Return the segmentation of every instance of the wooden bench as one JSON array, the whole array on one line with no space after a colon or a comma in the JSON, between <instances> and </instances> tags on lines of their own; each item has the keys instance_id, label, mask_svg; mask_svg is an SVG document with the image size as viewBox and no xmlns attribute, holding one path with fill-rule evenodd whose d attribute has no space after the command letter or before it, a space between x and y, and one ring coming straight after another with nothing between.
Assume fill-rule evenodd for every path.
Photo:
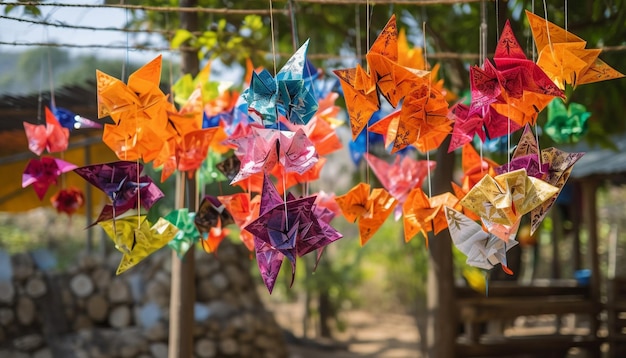
<instances>
[{"instance_id":1,"label":"wooden bench","mask_svg":"<svg viewBox=\"0 0 626 358\"><path fill-rule=\"evenodd\" d=\"M571 348L578 347L589 352L591 357L599 356L601 340L597 336L597 323L600 305L591 300L589 288L576 285L574 280L539 281L531 286L524 286L511 282L490 282L488 297L465 287L458 287L456 291L459 322L464 325L465 331L457 341L457 357L498 357L522 355L530 355L546 357L564 357ZM559 334L558 326L555 334L523 336L488 335L481 328L488 322L502 322L522 316L534 316L550 314L558 315L573 314L589 316L591 328L589 334Z\"/></svg>"},{"instance_id":2,"label":"wooden bench","mask_svg":"<svg viewBox=\"0 0 626 358\"><path fill-rule=\"evenodd\" d=\"M609 358L619 358L626 357L626 278L615 278L608 281L607 298L607 303L606 307L607 313L607 325L608 335L607 339L609 343Z\"/></svg>"}]
</instances>

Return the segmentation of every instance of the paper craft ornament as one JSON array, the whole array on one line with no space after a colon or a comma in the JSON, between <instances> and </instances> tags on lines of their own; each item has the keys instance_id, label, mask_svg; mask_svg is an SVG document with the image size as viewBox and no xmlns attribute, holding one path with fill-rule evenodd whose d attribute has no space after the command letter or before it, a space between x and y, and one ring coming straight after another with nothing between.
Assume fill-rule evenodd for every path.
<instances>
[{"instance_id":1,"label":"paper craft ornament","mask_svg":"<svg viewBox=\"0 0 626 358\"><path fill-rule=\"evenodd\" d=\"M484 176L467 194L459 203L465 207L477 214L482 219L498 224L513 226L521 216L536 208L558 192L558 188L539 179L528 176L524 168L514 171L498 175L494 177Z\"/></svg>"},{"instance_id":2,"label":"paper craft ornament","mask_svg":"<svg viewBox=\"0 0 626 358\"><path fill-rule=\"evenodd\" d=\"M244 228L255 236L255 241L259 240L269 245L269 249L275 249L290 261L292 268L292 284L295 274L296 258L323 247L341 238L342 235L325 222L319 220L314 209L315 196L296 198L289 193L285 202L283 200L267 175L264 178L260 209L260 216ZM270 270L267 265L271 266L272 262L267 262L265 267L259 266L261 273L266 272L278 273L278 271ZM276 278L263 278L269 290ZM257 262L260 265L264 264L263 260Z\"/></svg>"},{"instance_id":3,"label":"paper craft ornament","mask_svg":"<svg viewBox=\"0 0 626 358\"><path fill-rule=\"evenodd\" d=\"M578 85L625 77L624 75L614 69L599 58L600 49L585 49L586 41L574 34L526 10L526 13L539 56L536 64L542 68L551 79L562 89L568 84L574 87Z\"/></svg>"},{"instance_id":4,"label":"paper craft ornament","mask_svg":"<svg viewBox=\"0 0 626 358\"><path fill-rule=\"evenodd\" d=\"M167 243L170 248L176 252L178 257L182 259L190 248L200 240L200 234L194 222L196 214L195 212L191 212L186 208L181 208L170 212L164 219L178 229L176 235Z\"/></svg>"},{"instance_id":5,"label":"paper craft ornament","mask_svg":"<svg viewBox=\"0 0 626 358\"><path fill-rule=\"evenodd\" d=\"M254 220L259 217L260 201L261 196L257 195L252 200L249 193L238 193L236 194L222 196L218 196L219 201L223 204L232 217L238 227L243 228L249 225ZM250 251L255 250L255 243L253 235L249 232L245 230L240 230L240 237L242 241Z\"/></svg>"},{"instance_id":6,"label":"paper craft ornament","mask_svg":"<svg viewBox=\"0 0 626 358\"><path fill-rule=\"evenodd\" d=\"M130 75L127 84L109 75L97 70L98 118L111 117L116 124L106 124L103 135L103 140L117 155L122 160L135 160L142 157L147 163L157 157L164 141L169 135L166 130L168 121L166 111L170 105L167 98L159 88L161 69L161 56L159 56Z\"/></svg>"},{"instance_id":7,"label":"paper craft ornament","mask_svg":"<svg viewBox=\"0 0 626 358\"><path fill-rule=\"evenodd\" d=\"M73 215L76 211L84 205L85 198L83 193L80 189L73 187L68 188L59 190L55 195L51 197L50 201L51 203L58 213L65 213L69 216Z\"/></svg>"},{"instance_id":8,"label":"paper craft ornament","mask_svg":"<svg viewBox=\"0 0 626 358\"><path fill-rule=\"evenodd\" d=\"M398 202L396 209L396 221L399 217L401 208L411 190L416 187L421 187L430 169L432 172L435 168L437 162L424 160L418 161L408 156L396 156L393 163L389 163L367 152L364 157L383 186Z\"/></svg>"},{"instance_id":9,"label":"paper craft ornament","mask_svg":"<svg viewBox=\"0 0 626 358\"><path fill-rule=\"evenodd\" d=\"M106 163L86 166L74 169L75 172L97 188L104 192L111 201L111 204L106 204L95 223L103 221L114 219L118 216L132 209L139 209L140 206L148 210L159 200L164 197L163 193L156 185L148 175L140 175L143 169L143 165L136 162L131 162L120 161L116 162Z\"/></svg>"},{"instance_id":10,"label":"paper craft ornament","mask_svg":"<svg viewBox=\"0 0 626 358\"><path fill-rule=\"evenodd\" d=\"M163 218L159 218L153 226L147 219L145 215L119 218L114 222L110 220L98 223L115 243L118 250L124 254L116 272L117 275L121 274L167 244L177 233L179 230Z\"/></svg>"},{"instance_id":11,"label":"paper craft ornament","mask_svg":"<svg viewBox=\"0 0 626 358\"><path fill-rule=\"evenodd\" d=\"M274 77L265 69L257 73L253 71L250 87L243 92L242 97L248 102L248 112L251 119L264 126L273 126L278 120L280 115L285 116L289 122L299 124L306 124L314 115L318 107L317 101L306 82L311 80L305 80L305 74L306 54L309 44L308 39L294 54Z\"/></svg>"},{"instance_id":12,"label":"paper craft ornament","mask_svg":"<svg viewBox=\"0 0 626 358\"><path fill-rule=\"evenodd\" d=\"M394 209L397 204L397 200L383 188L377 188L370 190L370 185L365 183L359 183L345 194L337 197L335 199L346 219L351 222L358 222L361 246L365 245L377 231Z\"/></svg>"},{"instance_id":13,"label":"paper craft ornament","mask_svg":"<svg viewBox=\"0 0 626 358\"><path fill-rule=\"evenodd\" d=\"M231 142L236 145L235 155L240 159L240 170L230 183L233 184L259 173L269 173L279 162L286 172L294 172L302 174L313 167L319 160L314 144L309 140L303 130L299 129L295 132L261 128L253 126L250 135L243 137L232 139Z\"/></svg>"},{"instance_id":14,"label":"paper craft ornament","mask_svg":"<svg viewBox=\"0 0 626 358\"><path fill-rule=\"evenodd\" d=\"M225 226L235 223L233 218L223 204L219 201L217 197L211 196L205 196L200 203L199 208L194 218L194 222L201 236L201 243L206 252L215 252L227 233Z\"/></svg>"},{"instance_id":15,"label":"paper craft ornament","mask_svg":"<svg viewBox=\"0 0 626 358\"><path fill-rule=\"evenodd\" d=\"M555 187L557 192L531 212L531 236L537 229L558 197L558 195L567 181L575 163L585 154L582 152L570 153L562 151L553 147L547 148L540 151L535 137L532 132L531 128L527 126L524 131L512 156L511 164L516 165L522 158L522 163L528 160L532 160L534 166L539 166L541 169L536 173L536 177ZM507 166L504 165L496 170L503 173L509 170Z\"/></svg>"},{"instance_id":16,"label":"paper craft ornament","mask_svg":"<svg viewBox=\"0 0 626 358\"><path fill-rule=\"evenodd\" d=\"M39 156L46 150L50 153L65 151L68 147L69 135L69 129L63 128L57 119L49 108L45 106L45 117L46 123L39 125L32 124L25 122L23 124L28 141L29 150Z\"/></svg>"},{"instance_id":17,"label":"paper craft ornament","mask_svg":"<svg viewBox=\"0 0 626 358\"><path fill-rule=\"evenodd\" d=\"M571 102L567 105L557 98L548 104L547 111L547 120L543 128L545 132L551 139L557 143L575 143L579 141L581 137L585 135L588 129L587 122L591 115L582 104Z\"/></svg>"},{"instance_id":18,"label":"paper craft ornament","mask_svg":"<svg viewBox=\"0 0 626 358\"><path fill-rule=\"evenodd\" d=\"M31 159L27 164L22 175L22 187L25 188L27 186L32 185L35 192L40 200L42 201L50 185L57 184L57 178L64 173L74 170L76 166L68 162L51 157L45 156L37 159Z\"/></svg>"},{"instance_id":19,"label":"paper craft ornament","mask_svg":"<svg viewBox=\"0 0 626 358\"><path fill-rule=\"evenodd\" d=\"M507 267L506 252L518 244L513 233L507 243L494 235L484 231L481 226L461 213L449 207L445 207L445 213L451 237L455 246L467 257L466 263L471 266L487 270L492 269L495 265L500 264L505 273L511 275L514 273Z\"/></svg>"}]
</instances>

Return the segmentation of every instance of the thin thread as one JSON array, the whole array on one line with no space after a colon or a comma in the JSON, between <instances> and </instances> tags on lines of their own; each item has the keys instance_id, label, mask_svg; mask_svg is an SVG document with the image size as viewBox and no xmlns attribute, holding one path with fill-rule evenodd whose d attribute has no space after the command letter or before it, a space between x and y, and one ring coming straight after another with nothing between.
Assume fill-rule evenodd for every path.
<instances>
[{"instance_id":1,"label":"thin thread","mask_svg":"<svg viewBox=\"0 0 626 358\"><path fill-rule=\"evenodd\" d=\"M56 107L55 101L53 77L52 64L50 47L47 50L48 75L49 84L50 90L50 95L51 107L54 108ZM48 37L48 33L46 29L45 34L46 32L46 38Z\"/></svg>"},{"instance_id":2,"label":"thin thread","mask_svg":"<svg viewBox=\"0 0 626 358\"><path fill-rule=\"evenodd\" d=\"M427 173L428 181L427 179L428 189L428 194L429 198L432 197L432 188L431 177L430 160L429 151L426 151L427 167Z\"/></svg>"},{"instance_id":3,"label":"thin thread","mask_svg":"<svg viewBox=\"0 0 626 358\"><path fill-rule=\"evenodd\" d=\"M533 40L532 43L532 61L535 62L536 62L537 56L537 52L536 45ZM532 0L531 5L531 11L534 15L535 11L535 0ZM532 34L531 35L532 37Z\"/></svg>"},{"instance_id":4,"label":"thin thread","mask_svg":"<svg viewBox=\"0 0 626 358\"><path fill-rule=\"evenodd\" d=\"M482 0L481 3L480 13L481 19L479 42L480 60L480 65L484 70L484 65L487 55L487 45L488 27L486 19L487 10L486 5L486 1ZM481 176L483 173L483 144L482 140L479 141L480 164ZM482 110L482 118L486 117L485 116L485 108L483 105Z\"/></svg>"},{"instance_id":5,"label":"thin thread","mask_svg":"<svg viewBox=\"0 0 626 358\"><path fill-rule=\"evenodd\" d=\"M545 19L546 31L548 39L550 51L554 59L554 52L553 45L551 41L551 38L549 28L548 15L546 2L547 1L543 0L544 14Z\"/></svg>"},{"instance_id":6,"label":"thin thread","mask_svg":"<svg viewBox=\"0 0 626 358\"><path fill-rule=\"evenodd\" d=\"M507 104L507 128L508 126L507 133L507 171L510 172L511 166L511 127L510 108L510 104Z\"/></svg>"},{"instance_id":7,"label":"thin thread","mask_svg":"<svg viewBox=\"0 0 626 358\"><path fill-rule=\"evenodd\" d=\"M276 59L275 39L274 26L274 19L272 9L273 11L273 5L272 0L269 1L270 15L271 39L272 54L273 60L273 67L274 71L273 75L275 76L277 72Z\"/></svg>"},{"instance_id":8,"label":"thin thread","mask_svg":"<svg viewBox=\"0 0 626 358\"><path fill-rule=\"evenodd\" d=\"M356 43L355 45L357 58L362 58L361 39L360 17L360 7L359 5L355 5L355 21L356 39Z\"/></svg>"},{"instance_id":9,"label":"thin thread","mask_svg":"<svg viewBox=\"0 0 626 358\"><path fill-rule=\"evenodd\" d=\"M293 48L295 52L298 49L299 45L298 33L297 29L297 25L295 17L294 2L293 0L289 0L288 4L289 6L289 10L291 26L292 42Z\"/></svg>"},{"instance_id":10,"label":"thin thread","mask_svg":"<svg viewBox=\"0 0 626 358\"><path fill-rule=\"evenodd\" d=\"M370 5L369 0L366 0L366 44L369 53L370 43L370 28L371 24L370 19ZM366 139L366 152L368 155L370 150L369 133L369 118L367 118L366 123L365 133ZM365 168L366 172L366 183L370 186L370 171L369 164L366 164Z\"/></svg>"},{"instance_id":11,"label":"thin thread","mask_svg":"<svg viewBox=\"0 0 626 358\"><path fill-rule=\"evenodd\" d=\"M42 123L42 106L43 98L42 91L43 93L44 72L44 61L42 57L41 61L40 72L40 78L38 96L37 118L37 121L39 124Z\"/></svg>"},{"instance_id":12,"label":"thin thread","mask_svg":"<svg viewBox=\"0 0 626 358\"><path fill-rule=\"evenodd\" d=\"M126 44L125 57L125 61L122 62L122 73L121 78L124 82L126 78L126 74L127 66L129 63L129 46L130 40L129 35L130 34L126 33L126 40L125 38ZM126 23L130 22L129 21L128 11L126 9L125 13Z\"/></svg>"},{"instance_id":13,"label":"thin thread","mask_svg":"<svg viewBox=\"0 0 626 358\"><path fill-rule=\"evenodd\" d=\"M487 13L486 6L486 2L483 0L481 3L481 23L479 31L479 56L480 58L479 63L481 67L484 67L484 63L487 56L487 32L486 11Z\"/></svg>"},{"instance_id":14,"label":"thin thread","mask_svg":"<svg viewBox=\"0 0 626 358\"><path fill-rule=\"evenodd\" d=\"M499 1L495 1L495 9L496 17L495 15L496 27L496 40L499 41L500 32L499 21Z\"/></svg>"}]
</instances>

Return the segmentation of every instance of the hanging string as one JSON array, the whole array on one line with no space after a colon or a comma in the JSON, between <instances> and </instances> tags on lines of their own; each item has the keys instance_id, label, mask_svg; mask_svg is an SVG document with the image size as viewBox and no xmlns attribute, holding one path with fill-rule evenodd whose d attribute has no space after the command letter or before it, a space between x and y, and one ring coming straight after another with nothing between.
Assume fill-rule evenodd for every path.
<instances>
[{"instance_id":1,"label":"hanging string","mask_svg":"<svg viewBox=\"0 0 626 358\"><path fill-rule=\"evenodd\" d=\"M299 45L298 33L297 28L295 16L295 12L294 7L295 7L294 2L293 0L289 0L288 2L291 26L292 42L293 48L295 52L298 49Z\"/></svg>"},{"instance_id":2,"label":"hanging string","mask_svg":"<svg viewBox=\"0 0 626 358\"><path fill-rule=\"evenodd\" d=\"M277 72L276 57L275 38L274 25L273 8L273 4L272 0L269 1L270 16L270 20L271 40L272 53L273 67L274 72L273 75L275 76Z\"/></svg>"},{"instance_id":3,"label":"hanging string","mask_svg":"<svg viewBox=\"0 0 626 358\"><path fill-rule=\"evenodd\" d=\"M361 40L360 11L360 7L357 3L357 5L355 5L355 19L356 41L356 52L357 58L361 59L362 57Z\"/></svg>"},{"instance_id":4,"label":"hanging string","mask_svg":"<svg viewBox=\"0 0 626 358\"><path fill-rule=\"evenodd\" d=\"M534 41L532 41L532 61L535 62L536 62L537 56L537 50ZM535 0L532 0L531 5L531 11L534 15L535 11ZM532 33L531 36L532 38Z\"/></svg>"},{"instance_id":5,"label":"hanging string","mask_svg":"<svg viewBox=\"0 0 626 358\"><path fill-rule=\"evenodd\" d=\"M552 56L554 57L553 43L552 45L551 38L549 28L548 14L547 5L545 0L543 0L543 4L545 20L546 30L547 35L549 44L549 46Z\"/></svg>"},{"instance_id":6,"label":"hanging string","mask_svg":"<svg viewBox=\"0 0 626 358\"><path fill-rule=\"evenodd\" d=\"M424 64L425 68L428 68L428 55L426 37L426 22L424 21L422 26L423 44L423 54ZM427 174L428 194L429 198L432 197L432 185L430 165L430 151L426 149L427 169ZM428 73L428 89L426 99L427 97L426 103L423 105L426 106L430 98L432 78L431 79L432 73L430 70ZM417 138L419 139L421 134L421 126L420 131Z\"/></svg>"},{"instance_id":7,"label":"hanging string","mask_svg":"<svg viewBox=\"0 0 626 358\"><path fill-rule=\"evenodd\" d=\"M45 67L43 58L41 59L40 74L40 79L38 95L37 119L38 124L43 124L42 111L43 94L42 96L43 89L44 75L44 67Z\"/></svg>"},{"instance_id":8,"label":"hanging string","mask_svg":"<svg viewBox=\"0 0 626 358\"><path fill-rule=\"evenodd\" d=\"M125 49L125 61L123 61L122 65L122 69L121 80L124 81L126 80L126 73L127 67L129 63L129 44L130 40L129 37L129 33L126 33L126 37L125 42L126 40ZM125 10L125 16L127 25L129 22L128 10ZM124 0L120 0L120 4L124 5Z\"/></svg>"},{"instance_id":9,"label":"hanging string","mask_svg":"<svg viewBox=\"0 0 626 358\"><path fill-rule=\"evenodd\" d=\"M486 0L481 0L481 6L480 11L481 21L479 33L479 39L480 63L479 61L480 67L484 69L484 64L486 60L487 54L487 39L488 29L486 17L487 10L486 7ZM480 139L479 144L480 163L481 176L483 173L483 143ZM482 117L485 118L485 108L486 107L482 106Z\"/></svg>"},{"instance_id":10,"label":"hanging string","mask_svg":"<svg viewBox=\"0 0 626 358\"><path fill-rule=\"evenodd\" d=\"M370 4L369 0L366 0L366 41L367 49L369 52L370 44L370 30L371 26L370 9ZM366 152L368 155L370 151L369 130L369 118L367 118L366 123L365 133L366 141ZM366 178L366 183L370 186L370 171L369 164L365 164ZM369 72L369 65L368 70Z\"/></svg>"},{"instance_id":11,"label":"hanging string","mask_svg":"<svg viewBox=\"0 0 626 358\"><path fill-rule=\"evenodd\" d=\"M499 1L496 0L495 3L495 11L496 15L495 19L496 23L496 40L499 40L500 33L499 20Z\"/></svg>"}]
</instances>

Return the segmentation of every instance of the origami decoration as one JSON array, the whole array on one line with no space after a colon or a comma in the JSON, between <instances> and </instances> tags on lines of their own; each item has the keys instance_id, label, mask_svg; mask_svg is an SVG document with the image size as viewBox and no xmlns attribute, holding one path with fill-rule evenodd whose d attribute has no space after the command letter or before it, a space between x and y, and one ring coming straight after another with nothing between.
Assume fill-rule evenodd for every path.
<instances>
[{"instance_id":1,"label":"origami decoration","mask_svg":"<svg viewBox=\"0 0 626 358\"><path fill-rule=\"evenodd\" d=\"M251 199L249 193L238 193L236 194L222 196L218 196L218 200L224 205L226 209L231 215L236 225L241 228L248 226L254 220L259 217L260 201L261 196L258 195ZM250 251L255 250L255 243L254 236L249 232L245 230L240 230L240 237L242 241Z\"/></svg>"},{"instance_id":2,"label":"origami decoration","mask_svg":"<svg viewBox=\"0 0 626 358\"><path fill-rule=\"evenodd\" d=\"M516 148L512 156L511 164L516 165L521 159L523 163L529 160L535 166L542 168L537 172L536 177L555 187L558 190L539 206L532 210L531 215L531 235L536 231L541 223L556 200L570 175L574 165L584 154L583 152L570 153L562 151L553 147L547 148L540 151L537 141L530 128L527 126L524 131ZM509 171L506 165L496 169L500 172Z\"/></svg>"},{"instance_id":3,"label":"origami decoration","mask_svg":"<svg viewBox=\"0 0 626 358\"><path fill-rule=\"evenodd\" d=\"M37 159L31 159L27 164L22 175L22 187L25 188L27 186L32 185L34 190L40 200L42 201L50 185L57 184L57 178L62 174L74 170L76 166L68 162L48 156Z\"/></svg>"},{"instance_id":4,"label":"origami decoration","mask_svg":"<svg viewBox=\"0 0 626 358\"><path fill-rule=\"evenodd\" d=\"M436 162L423 160L419 161L415 160L408 156L396 156L392 165L386 162L367 152L364 157L383 186L398 202L396 209L396 220L399 218L401 207L404 203L411 190L416 187L421 187L430 169L431 171L435 169Z\"/></svg>"},{"instance_id":5,"label":"origami decoration","mask_svg":"<svg viewBox=\"0 0 626 358\"><path fill-rule=\"evenodd\" d=\"M198 169L196 173L196 179L200 188L204 187L212 183L220 182L228 180L228 179L225 175L218 167L222 160L222 156L212 151L208 151L206 158ZM233 177L236 175L236 171Z\"/></svg>"},{"instance_id":6,"label":"origami decoration","mask_svg":"<svg viewBox=\"0 0 626 358\"><path fill-rule=\"evenodd\" d=\"M346 219L351 222L358 222L361 246L365 245L382 225L394 209L397 204L397 200L388 192L382 188L377 188L370 190L370 185L365 183L359 183L344 195L336 197L335 199Z\"/></svg>"},{"instance_id":7,"label":"origami decoration","mask_svg":"<svg viewBox=\"0 0 626 358\"><path fill-rule=\"evenodd\" d=\"M100 222L98 223L115 243L118 250L124 254L115 274L119 275L135 265L154 252L166 245L177 234L178 229L163 218L159 218L153 226L147 219L145 215L139 216L131 216L117 219L115 223L111 220Z\"/></svg>"},{"instance_id":8,"label":"origami decoration","mask_svg":"<svg viewBox=\"0 0 626 358\"><path fill-rule=\"evenodd\" d=\"M143 169L143 165L136 162L129 162L119 161L117 162L105 163L86 166L74 169L75 172L97 188L104 192L111 201L111 204L106 204L95 223L112 219L132 209L137 209L141 206L148 210L154 205L154 203L164 197L163 193L154 183L148 175L140 176Z\"/></svg>"},{"instance_id":9,"label":"origami decoration","mask_svg":"<svg viewBox=\"0 0 626 358\"><path fill-rule=\"evenodd\" d=\"M563 91L557 87L547 75L532 61L527 59L514 34L507 20L501 35L494 56L495 67L487 59L482 69L476 66L472 67L470 75L472 95L472 101L469 114L479 113L484 117L490 111L489 106L519 125L534 124L540 111L555 97L565 98Z\"/></svg>"},{"instance_id":10,"label":"origami decoration","mask_svg":"<svg viewBox=\"0 0 626 358\"><path fill-rule=\"evenodd\" d=\"M292 284L295 275L296 257L304 255L312 251L323 247L343 237L327 223L318 219L314 210L315 195L296 199L292 194L287 194L287 201L283 200L267 175L264 178L260 207L260 216L244 228L255 236L255 241L260 240L283 255L291 262L292 270ZM278 273L278 269L274 270L268 268L279 264L264 259L258 261L259 267L263 277L264 272ZM276 278L264 278L265 283L269 290ZM264 246L255 243L256 247ZM273 259L278 255L271 255Z\"/></svg>"},{"instance_id":11,"label":"origami decoration","mask_svg":"<svg viewBox=\"0 0 626 358\"><path fill-rule=\"evenodd\" d=\"M284 257L285 257L280 251L269 244L258 238L254 237L255 252L258 266L263 280L270 294L272 293L275 285L276 279L280 271Z\"/></svg>"},{"instance_id":12,"label":"origami decoration","mask_svg":"<svg viewBox=\"0 0 626 358\"><path fill-rule=\"evenodd\" d=\"M369 68L369 73L359 66L348 69L335 70L334 72L340 80L346 101L346 105L349 114L353 141L366 126L373 113L380 109L378 93L382 94L392 107L396 107L404 97L401 111L386 119L373 130L386 135L386 145L393 143L393 153L414 143L421 151L431 150L439 144L451 129L450 122L447 118L447 102L438 87L432 85L429 72L404 66L405 60L399 61L398 35L395 16L394 14L372 45L366 57ZM407 50L403 44L402 51Z\"/></svg>"},{"instance_id":13,"label":"origami decoration","mask_svg":"<svg viewBox=\"0 0 626 358\"><path fill-rule=\"evenodd\" d=\"M444 210L445 206L456 207L459 201L455 196L450 193L444 193L429 198L419 186L411 190L406 201L402 207L405 242L408 242L420 231L426 240L426 244L428 247L428 232L433 232L437 234L447 227Z\"/></svg>"},{"instance_id":14,"label":"origami decoration","mask_svg":"<svg viewBox=\"0 0 626 358\"><path fill-rule=\"evenodd\" d=\"M53 107L52 112L54 116L58 121L62 127L66 128L71 131L81 129L99 129L103 127L102 124L96 122L76 114L73 112L67 109L59 107Z\"/></svg>"},{"instance_id":15,"label":"origami decoration","mask_svg":"<svg viewBox=\"0 0 626 358\"><path fill-rule=\"evenodd\" d=\"M46 124L36 125L25 122L23 124L28 141L29 150L39 156L46 150L50 153L65 151L68 147L69 135L69 131L67 128L63 128L52 112L48 107L45 107L45 112Z\"/></svg>"},{"instance_id":16,"label":"origami decoration","mask_svg":"<svg viewBox=\"0 0 626 358\"><path fill-rule=\"evenodd\" d=\"M83 193L80 189L73 187L68 188L59 190L55 195L51 197L50 201L53 206L57 211L59 213L65 213L70 216L75 213L78 209L84 205L85 198Z\"/></svg>"},{"instance_id":17,"label":"origami decoration","mask_svg":"<svg viewBox=\"0 0 626 358\"><path fill-rule=\"evenodd\" d=\"M464 198L460 200L460 204L477 214L482 219L498 224L513 226L521 216L536 208L558 192L558 188L539 179L528 176L524 168L499 175L494 177L484 176L467 194Z\"/></svg>"},{"instance_id":18,"label":"origami decoration","mask_svg":"<svg viewBox=\"0 0 626 358\"><path fill-rule=\"evenodd\" d=\"M312 142L307 137L303 130L299 128L296 132L282 131L255 127L251 127L251 135L230 140L236 145L235 154L241 162L239 172L231 182L232 185L255 174L271 172L275 165L280 163L286 172L295 172L299 174L303 174L317 163L319 157Z\"/></svg>"},{"instance_id":19,"label":"origami decoration","mask_svg":"<svg viewBox=\"0 0 626 358\"><path fill-rule=\"evenodd\" d=\"M536 64L542 68L549 77L562 89L568 84L574 87L578 85L624 77L625 76L612 68L598 57L601 51L600 49L585 49L586 41L572 33L526 10L526 13L539 56Z\"/></svg>"},{"instance_id":20,"label":"origami decoration","mask_svg":"<svg viewBox=\"0 0 626 358\"><path fill-rule=\"evenodd\" d=\"M551 139L557 143L574 143L578 142L580 138L586 134L588 128L587 121L591 115L582 104L572 102L567 106L561 101L556 99L548 104L547 111L547 121L543 127L544 131Z\"/></svg>"},{"instance_id":21,"label":"origami decoration","mask_svg":"<svg viewBox=\"0 0 626 358\"><path fill-rule=\"evenodd\" d=\"M194 222L196 214L195 212L191 212L186 208L181 208L170 212L164 219L178 229L176 235L167 243L169 247L177 253L178 257L182 259L190 248L200 239L201 235Z\"/></svg>"},{"instance_id":22,"label":"origami decoration","mask_svg":"<svg viewBox=\"0 0 626 358\"><path fill-rule=\"evenodd\" d=\"M249 88L242 93L242 97L247 101L249 117L264 126L272 126L278 121L279 115L284 115L288 121L298 124L306 124L314 115L318 107L315 97L309 88L304 77L305 73L306 55L308 44L308 39L294 54L274 77L265 69L257 73L253 73Z\"/></svg>"},{"instance_id":23,"label":"origami decoration","mask_svg":"<svg viewBox=\"0 0 626 358\"><path fill-rule=\"evenodd\" d=\"M224 205L220 202L218 198L213 196L205 196L200 203L199 208L194 218L194 222L200 234L203 248L208 252L215 252L224 237L227 233L224 227L235 222L233 218Z\"/></svg>"},{"instance_id":24,"label":"origami decoration","mask_svg":"<svg viewBox=\"0 0 626 358\"><path fill-rule=\"evenodd\" d=\"M481 226L464 215L450 207L445 207L445 213L451 237L455 246L463 253L467 256L467 264L471 266L488 270L492 269L495 265L500 264L504 272L510 275L514 273L507 267L506 254L507 251L519 243L515 240L515 232L509 239L507 243L494 235L482 230Z\"/></svg>"},{"instance_id":25,"label":"origami decoration","mask_svg":"<svg viewBox=\"0 0 626 358\"><path fill-rule=\"evenodd\" d=\"M480 111L475 111L470 115L470 107L461 103L459 103L450 109L450 116L454 123L451 141L448 150L450 152L472 141L476 134L483 143L488 138L495 138L507 135L516 131L522 127L515 122L508 121L507 117L499 113L491 107L484 108L484 114Z\"/></svg>"},{"instance_id":26,"label":"origami decoration","mask_svg":"<svg viewBox=\"0 0 626 358\"><path fill-rule=\"evenodd\" d=\"M172 87L174 101L181 106L185 105L196 90L199 90L200 103L207 103L218 94L218 87L219 83L209 81L211 66L212 62L210 60L198 73L194 78L189 72L185 74L176 81Z\"/></svg>"},{"instance_id":27,"label":"origami decoration","mask_svg":"<svg viewBox=\"0 0 626 358\"><path fill-rule=\"evenodd\" d=\"M437 148L443 141L452 129L452 121L448 117L448 104L442 92L427 84L422 84L405 95L401 109L384 118L369 128L373 132L381 134L385 137L385 146L392 145L391 153L395 153L412 144L424 153Z\"/></svg>"},{"instance_id":28,"label":"origami decoration","mask_svg":"<svg viewBox=\"0 0 626 358\"><path fill-rule=\"evenodd\" d=\"M157 157L164 141L169 135L166 131L168 121L166 111L170 105L167 98L159 88L161 69L161 56L159 56L129 76L128 84L97 70L98 118L109 116L114 120L115 124L106 124L103 135L103 141L123 160L135 160L142 157L147 163Z\"/></svg>"},{"instance_id":29,"label":"origami decoration","mask_svg":"<svg viewBox=\"0 0 626 358\"><path fill-rule=\"evenodd\" d=\"M544 179L548 183L556 187L558 190L554 195L531 212L531 235L537 230L544 217L547 215L548 211L556 201L558 195L562 190L570 175L574 165L584 154L583 152L571 153L565 152L552 147L541 150L541 156L543 162L549 163L549 169Z\"/></svg>"},{"instance_id":30,"label":"origami decoration","mask_svg":"<svg viewBox=\"0 0 626 358\"><path fill-rule=\"evenodd\" d=\"M495 176L494 168L499 165L490 159L480 156L471 144L467 143L462 147L462 169L464 173L461 179L464 188L468 190L471 188L486 175Z\"/></svg>"}]
</instances>

